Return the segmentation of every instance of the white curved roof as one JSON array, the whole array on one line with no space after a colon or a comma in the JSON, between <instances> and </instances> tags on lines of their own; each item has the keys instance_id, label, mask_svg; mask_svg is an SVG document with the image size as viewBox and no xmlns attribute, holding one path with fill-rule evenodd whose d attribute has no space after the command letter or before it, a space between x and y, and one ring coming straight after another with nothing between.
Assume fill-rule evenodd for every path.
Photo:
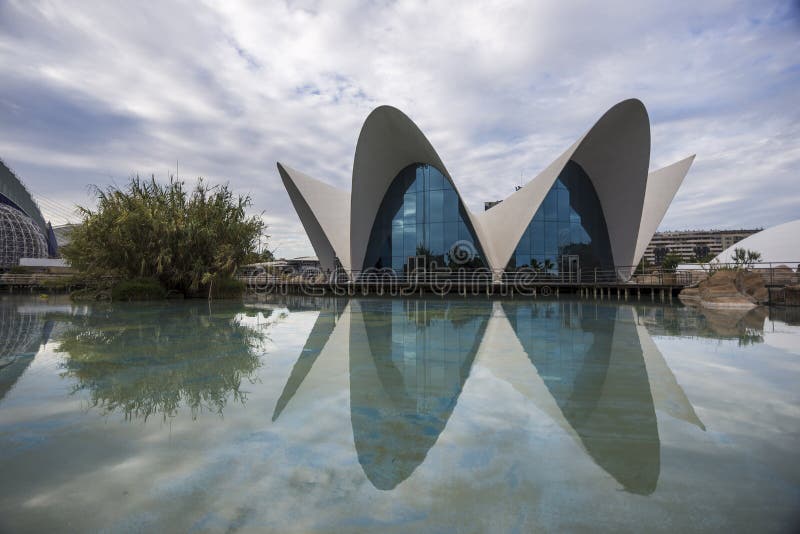
<instances>
[{"instance_id":1,"label":"white curved roof","mask_svg":"<svg viewBox=\"0 0 800 534\"><path fill-rule=\"evenodd\" d=\"M714 260L723 263L731 263L735 248L741 248L761 253L761 262L768 262L784 264L797 269L800 258L800 219L785 223L771 227L751 235L720 253Z\"/></svg>"},{"instance_id":2,"label":"white curved roof","mask_svg":"<svg viewBox=\"0 0 800 534\"><path fill-rule=\"evenodd\" d=\"M628 99L612 107L578 140L525 186L488 211L473 213L464 207L488 266L497 273L505 268L532 217L566 164L571 160L580 165L590 178L597 193L607 225L614 263L623 279L630 277L630 269L619 269L637 264L693 161L693 156L648 174L650 151L650 125L646 109L640 100ZM390 106L379 106L367 117L360 133L355 153L351 193L334 188L278 163L279 171L292 201L324 269L333 267L333 256L337 256L345 269L355 275L362 270L368 242L379 207L391 183L404 168L415 163L430 164L443 173L461 199L457 186L431 144L415 124L402 112Z\"/></svg>"},{"instance_id":3,"label":"white curved roof","mask_svg":"<svg viewBox=\"0 0 800 534\"><path fill-rule=\"evenodd\" d=\"M487 259L492 269L504 269L536 210L569 160L573 160L583 168L590 178L600 200L607 226L615 265L626 266L636 265L635 252L645 195L650 149L649 119L642 103L634 99L621 102L604 114L591 129L540 174L501 203L476 216L491 242L492 247Z\"/></svg>"},{"instance_id":4,"label":"white curved roof","mask_svg":"<svg viewBox=\"0 0 800 534\"><path fill-rule=\"evenodd\" d=\"M350 270L349 230L350 226L350 195L347 191L325 184L287 166L278 163L279 172L293 204L323 268L333 270L335 257L339 258L344 269Z\"/></svg>"}]
</instances>

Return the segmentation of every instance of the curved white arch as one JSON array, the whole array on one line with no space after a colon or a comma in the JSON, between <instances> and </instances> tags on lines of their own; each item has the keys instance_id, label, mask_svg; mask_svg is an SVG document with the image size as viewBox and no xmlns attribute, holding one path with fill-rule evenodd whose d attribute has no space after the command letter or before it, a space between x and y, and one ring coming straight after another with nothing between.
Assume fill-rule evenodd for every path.
<instances>
[{"instance_id":1,"label":"curved white arch","mask_svg":"<svg viewBox=\"0 0 800 534\"><path fill-rule=\"evenodd\" d=\"M630 99L617 104L608 111L576 142L544 170L521 189L494 207L476 216L485 234L493 245L488 262L492 269L501 270L505 268L531 219L568 161L573 160L582 167L589 177L597 193L607 225L615 265L632 266L644 201L650 150L650 137L649 118L643 104L638 99ZM631 273L619 273L625 278Z\"/></svg>"},{"instance_id":2,"label":"curved white arch","mask_svg":"<svg viewBox=\"0 0 800 534\"><path fill-rule=\"evenodd\" d=\"M350 195L347 191L339 189L312 178L283 164L277 164L280 175L295 209L317 255L323 270L335 270L335 257L338 257L344 269L350 270L349 238L350 218Z\"/></svg>"},{"instance_id":3,"label":"curved white arch","mask_svg":"<svg viewBox=\"0 0 800 534\"><path fill-rule=\"evenodd\" d=\"M444 164L428 140L415 124L402 111L390 106L380 106L371 112L362 126L356 148L353 167L352 185L350 241L351 265L356 272L362 269L370 234L381 203L391 183L404 168L415 163L429 164L437 168L451 183L462 205L463 199ZM465 210L475 231L480 246L485 247L487 243L476 224L473 216L465 206Z\"/></svg>"},{"instance_id":4,"label":"curved white arch","mask_svg":"<svg viewBox=\"0 0 800 534\"><path fill-rule=\"evenodd\" d=\"M632 265L638 264L652 238L693 162L695 154L684 159L665 167L652 172L648 176L644 203L634 257Z\"/></svg>"}]
</instances>

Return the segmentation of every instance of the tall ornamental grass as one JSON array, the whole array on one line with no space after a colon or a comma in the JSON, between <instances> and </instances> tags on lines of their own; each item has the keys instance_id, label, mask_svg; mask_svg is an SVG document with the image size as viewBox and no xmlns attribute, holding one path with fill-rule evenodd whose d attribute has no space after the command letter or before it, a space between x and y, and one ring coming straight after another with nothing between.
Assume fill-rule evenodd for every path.
<instances>
[{"instance_id":1,"label":"tall ornamental grass","mask_svg":"<svg viewBox=\"0 0 800 534\"><path fill-rule=\"evenodd\" d=\"M124 187L111 186L104 190L96 187L97 209L78 207L83 222L73 230L70 243L60 250L75 269L89 276L129 279L149 278L157 280L165 289L181 292L188 295L212 294L214 283L230 278L247 257L253 254L266 227L259 216L246 216L246 208L252 203L249 196L234 195L226 184L211 186L199 179L191 191L187 191L184 182L173 178L167 183L158 183L154 177L143 179L136 176Z\"/></svg>"}]
</instances>

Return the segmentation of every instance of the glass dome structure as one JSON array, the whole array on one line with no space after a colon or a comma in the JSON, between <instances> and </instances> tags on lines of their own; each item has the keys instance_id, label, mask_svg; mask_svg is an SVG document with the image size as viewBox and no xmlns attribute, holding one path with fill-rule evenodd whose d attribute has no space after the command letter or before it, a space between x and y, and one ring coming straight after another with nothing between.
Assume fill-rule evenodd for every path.
<instances>
[{"instance_id":1,"label":"glass dome structure","mask_svg":"<svg viewBox=\"0 0 800 534\"><path fill-rule=\"evenodd\" d=\"M46 239L39 228L32 219L22 212L9 205L0 203L0 270L5 270L18 265L20 258L26 257L35 258L48 258L48 248Z\"/></svg>"}]
</instances>

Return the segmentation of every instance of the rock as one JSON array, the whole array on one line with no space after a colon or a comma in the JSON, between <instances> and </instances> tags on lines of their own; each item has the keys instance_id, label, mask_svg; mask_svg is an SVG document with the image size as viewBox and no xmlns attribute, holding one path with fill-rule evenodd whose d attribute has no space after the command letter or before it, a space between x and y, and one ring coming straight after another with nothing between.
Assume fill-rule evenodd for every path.
<instances>
[{"instance_id":1,"label":"rock","mask_svg":"<svg viewBox=\"0 0 800 534\"><path fill-rule=\"evenodd\" d=\"M740 270L721 270L716 272L710 277L700 282L696 286L688 287L681 291L679 298L687 304L694 304L709 308L723 309L732 308L748 309L768 301L769 296L762 277L758 273Z\"/></svg>"},{"instance_id":2,"label":"rock","mask_svg":"<svg viewBox=\"0 0 800 534\"><path fill-rule=\"evenodd\" d=\"M760 337L763 333L765 320L768 315L768 309L764 307L757 307L748 309L742 308L712 308L702 307L700 312L705 321L705 326L714 336L724 338L736 338L743 339L749 336Z\"/></svg>"},{"instance_id":3,"label":"rock","mask_svg":"<svg viewBox=\"0 0 800 534\"><path fill-rule=\"evenodd\" d=\"M701 297L700 290L698 286L691 286L683 289L678 296L680 300L688 304L699 305Z\"/></svg>"},{"instance_id":4,"label":"rock","mask_svg":"<svg viewBox=\"0 0 800 534\"><path fill-rule=\"evenodd\" d=\"M736 288L742 293L752 298L758 304L769 302L769 295L762 276L758 273L750 271L738 271L735 281Z\"/></svg>"}]
</instances>

